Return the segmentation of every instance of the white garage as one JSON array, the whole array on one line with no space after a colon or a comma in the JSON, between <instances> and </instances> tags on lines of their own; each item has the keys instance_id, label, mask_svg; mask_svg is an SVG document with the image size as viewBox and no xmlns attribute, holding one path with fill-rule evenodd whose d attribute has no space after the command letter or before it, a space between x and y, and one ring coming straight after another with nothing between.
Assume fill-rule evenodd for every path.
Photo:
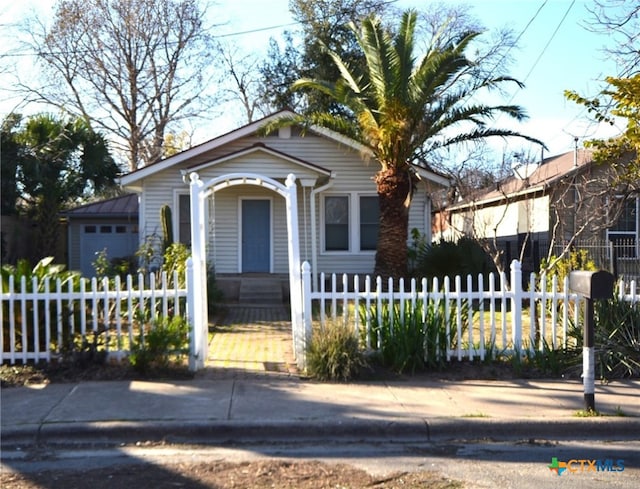
<instances>
[{"instance_id":1,"label":"white garage","mask_svg":"<svg viewBox=\"0 0 640 489\"><path fill-rule=\"evenodd\" d=\"M134 256L139 244L138 231L138 200L136 195L129 194L119 197L84 205L73 209L65 213L68 225L68 255L67 260L69 269L82 271L83 276L90 277L95 274L93 263L96 259L98 253L105 250L109 260Z\"/></svg>"}]
</instances>

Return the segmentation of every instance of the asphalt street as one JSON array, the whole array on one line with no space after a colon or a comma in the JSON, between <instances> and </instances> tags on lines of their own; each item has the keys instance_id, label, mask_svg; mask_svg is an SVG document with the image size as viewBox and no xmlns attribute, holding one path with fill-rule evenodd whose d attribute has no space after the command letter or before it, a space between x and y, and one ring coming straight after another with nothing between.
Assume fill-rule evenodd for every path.
<instances>
[{"instance_id":1,"label":"asphalt street","mask_svg":"<svg viewBox=\"0 0 640 489\"><path fill-rule=\"evenodd\" d=\"M574 489L609 488L636 489L640 478L640 444L636 442L582 441L565 441L537 440L417 443L377 443L343 440L333 443L275 443L243 444L228 446L136 444L105 448L81 446L34 447L3 454L3 470L13 470L24 474L53 470L75 470L81 466L84 470L135 464L146 464L150 471L154 468L170 469L173 464L216 461L241 462L269 459L282 459L291 461L318 460L328 463L345 463L365 470L375 475L426 470L436 472L447 478L463 481L465 489L480 488L515 488L528 489L561 488ZM587 471L588 463L579 464L581 460L624 460L624 471ZM554 457L564 463L574 460L575 471L558 475L549 468Z\"/></svg>"}]
</instances>

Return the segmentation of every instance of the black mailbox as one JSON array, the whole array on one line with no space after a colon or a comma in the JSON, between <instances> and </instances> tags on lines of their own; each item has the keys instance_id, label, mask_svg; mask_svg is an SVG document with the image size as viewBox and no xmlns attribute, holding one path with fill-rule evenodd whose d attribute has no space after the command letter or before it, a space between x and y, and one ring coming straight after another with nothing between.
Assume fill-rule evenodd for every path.
<instances>
[{"instance_id":1,"label":"black mailbox","mask_svg":"<svg viewBox=\"0 0 640 489\"><path fill-rule=\"evenodd\" d=\"M614 277L610 272L600 270L595 272L591 271L570 271L569 284L570 289L580 294L589 299L609 299L613 297L614 285Z\"/></svg>"}]
</instances>

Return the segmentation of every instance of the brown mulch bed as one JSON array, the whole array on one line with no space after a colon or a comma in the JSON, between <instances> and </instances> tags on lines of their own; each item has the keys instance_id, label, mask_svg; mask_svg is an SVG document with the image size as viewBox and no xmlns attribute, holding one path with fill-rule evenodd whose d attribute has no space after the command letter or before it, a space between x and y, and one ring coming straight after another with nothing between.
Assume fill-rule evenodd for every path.
<instances>
[{"instance_id":1,"label":"brown mulch bed","mask_svg":"<svg viewBox=\"0 0 640 489\"><path fill-rule=\"evenodd\" d=\"M28 385L54 383L67 383L83 381L140 380L186 380L193 379L195 374L189 371L185 364L172 364L162 367L154 367L142 372L125 363L117 364L96 364L82 365L71 363L44 363L37 364L17 365L0 365L0 380L2 388ZM529 378L551 378L560 376L529 367L515 371L511 364L504 362L493 362L489 363L462 361L455 360L442 369L421 371L399 374L387 368L377 366L363 370L355 381L373 381L377 380L398 381L406 381L414 379L423 379L457 381L464 380L503 380ZM573 377L565 374L564 378Z\"/></svg>"},{"instance_id":2,"label":"brown mulch bed","mask_svg":"<svg viewBox=\"0 0 640 489\"><path fill-rule=\"evenodd\" d=\"M0 365L0 380L2 388L38 384L79 382L80 381L139 380L161 379L184 380L192 379L194 374L188 370L187 366L182 364L175 364L164 367L154 367L142 372L125 363L121 364L99 364L81 365L70 363L41 363L36 365L32 364L20 365Z\"/></svg>"}]
</instances>

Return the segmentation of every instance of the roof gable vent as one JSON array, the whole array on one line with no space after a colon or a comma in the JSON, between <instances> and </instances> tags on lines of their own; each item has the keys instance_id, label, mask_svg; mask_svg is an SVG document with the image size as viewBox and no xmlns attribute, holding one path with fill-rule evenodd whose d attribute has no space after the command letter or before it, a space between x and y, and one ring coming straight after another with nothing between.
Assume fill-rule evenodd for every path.
<instances>
[{"instance_id":1,"label":"roof gable vent","mask_svg":"<svg viewBox=\"0 0 640 489\"><path fill-rule=\"evenodd\" d=\"M284 139L290 139L292 131L291 130L291 126L283 126L285 127L280 127L278 130L278 134L279 138Z\"/></svg>"}]
</instances>

